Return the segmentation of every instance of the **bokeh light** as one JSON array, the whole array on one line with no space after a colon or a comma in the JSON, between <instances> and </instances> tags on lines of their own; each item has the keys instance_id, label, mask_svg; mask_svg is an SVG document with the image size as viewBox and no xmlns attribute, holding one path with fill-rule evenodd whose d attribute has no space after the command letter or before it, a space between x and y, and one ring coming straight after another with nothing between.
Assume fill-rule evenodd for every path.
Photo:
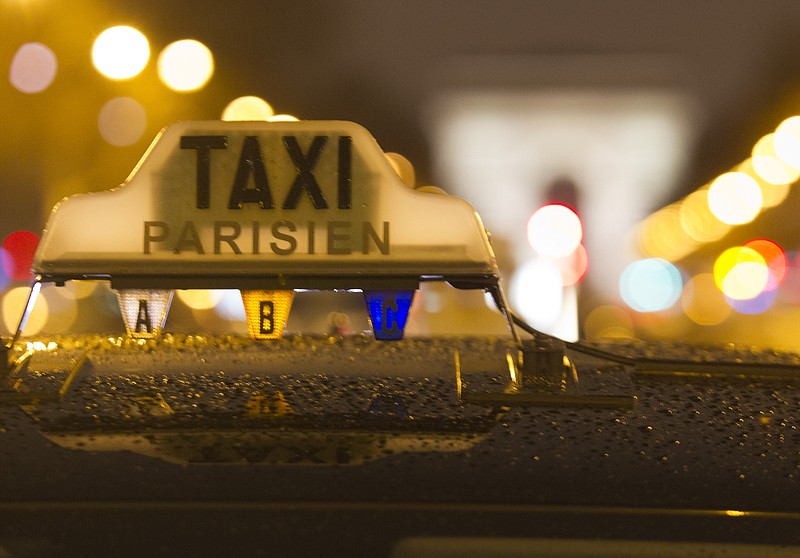
<instances>
[{"instance_id":1,"label":"bokeh light","mask_svg":"<svg viewBox=\"0 0 800 558\"><path fill-rule=\"evenodd\" d=\"M28 231L17 231L6 236L2 243L2 266L5 276L12 280L27 281L33 279L33 275L30 271L32 264L35 252L39 242L39 237L35 233Z\"/></svg>"},{"instance_id":2,"label":"bokeh light","mask_svg":"<svg viewBox=\"0 0 800 558\"><path fill-rule=\"evenodd\" d=\"M795 182L800 176L800 169L789 166L783 162L776 152L774 141L774 134L767 134L758 141L755 145L752 152L752 164L755 171L764 181L774 185L783 184L789 184Z\"/></svg>"},{"instance_id":3,"label":"bokeh light","mask_svg":"<svg viewBox=\"0 0 800 558\"><path fill-rule=\"evenodd\" d=\"M769 271L765 260L762 255L753 249L742 246L726 249L715 261L713 271L715 283L720 290L729 298L740 300L753 298L759 295L766 287L769 277Z\"/></svg>"},{"instance_id":4,"label":"bokeh light","mask_svg":"<svg viewBox=\"0 0 800 558\"><path fill-rule=\"evenodd\" d=\"M622 272L619 282L619 291L622 298L628 306L639 312L654 312L666 310L673 306L679 299L682 291L683 284L680 272L672 263L660 258L648 258L631 262Z\"/></svg>"},{"instance_id":5,"label":"bokeh light","mask_svg":"<svg viewBox=\"0 0 800 558\"><path fill-rule=\"evenodd\" d=\"M147 124L147 118L145 108L134 99L127 97L117 97L107 102L100 111L98 118L98 129L101 136L111 145L120 146L132 145L141 139Z\"/></svg>"},{"instance_id":6,"label":"bokeh light","mask_svg":"<svg viewBox=\"0 0 800 558\"><path fill-rule=\"evenodd\" d=\"M9 77L12 86L21 92L30 94L42 92L49 87L55 78L57 71L57 59L54 53L44 44L34 42L22 45L15 54L11 63Z\"/></svg>"},{"instance_id":7,"label":"bokeh light","mask_svg":"<svg viewBox=\"0 0 800 558\"><path fill-rule=\"evenodd\" d=\"M793 305L800 305L800 261L798 261L798 254L787 255L789 262L786 276L779 290L779 296L781 300Z\"/></svg>"},{"instance_id":8,"label":"bokeh light","mask_svg":"<svg viewBox=\"0 0 800 558\"><path fill-rule=\"evenodd\" d=\"M681 299L681 304L685 314L694 323L704 326L712 326L720 324L730 315L732 310L725 297L716 284L712 273L702 273L693 277L686 282Z\"/></svg>"},{"instance_id":9,"label":"bokeh light","mask_svg":"<svg viewBox=\"0 0 800 558\"><path fill-rule=\"evenodd\" d=\"M579 217L572 209L560 204L548 204L536 210L529 220L527 226L527 235L530 244L539 254L553 258L561 258L569 256L579 245L583 236L583 228Z\"/></svg>"},{"instance_id":10,"label":"bokeh light","mask_svg":"<svg viewBox=\"0 0 800 558\"><path fill-rule=\"evenodd\" d=\"M109 78L117 80L129 79L139 74L146 67L150 54L149 45L147 39L141 32L130 26L117 26L105 30L95 40L92 51L92 59L96 69Z\"/></svg>"},{"instance_id":11,"label":"bokeh light","mask_svg":"<svg viewBox=\"0 0 800 558\"><path fill-rule=\"evenodd\" d=\"M60 292L63 296L77 300L87 299L93 296L101 285L107 285L107 282L101 281L81 280L79 281L68 281Z\"/></svg>"},{"instance_id":12,"label":"bokeh light","mask_svg":"<svg viewBox=\"0 0 800 558\"><path fill-rule=\"evenodd\" d=\"M756 180L746 174L739 172L729 172L721 175L714 180L708 191L708 202L711 212L722 222L733 225L747 223L753 220L761 210L763 201L760 189Z\"/></svg>"},{"instance_id":13,"label":"bokeh light","mask_svg":"<svg viewBox=\"0 0 800 558\"><path fill-rule=\"evenodd\" d=\"M777 297L777 291L773 290L765 290L752 298L739 300L727 297L727 301L732 308L738 313L748 315L754 315L761 314L767 311L771 308Z\"/></svg>"},{"instance_id":14,"label":"bokeh light","mask_svg":"<svg viewBox=\"0 0 800 558\"><path fill-rule=\"evenodd\" d=\"M177 290L176 295L181 302L193 310L206 310L214 308L223 298L225 291L220 289L196 289L192 290Z\"/></svg>"},{"instance_id":15,"label":"bokeh light","mask_svg":"<svg viewBox=\"0 0 800 558\"><path fill-rule=\"evenodd\" d=\"M735 169L739 172L742 172L755 179L762 193L762 209L775 207L781 204L787 197L791 188L791 184L772 184L767 182L760 178L753 167L752 158L748 158Z\"/></svg>"},{"instance_id":16,"label":"bokeh light","mask_svg":"<svg viewBox=\"0 0 800 558\"><path fill-rule=\"evenodd\" d=\"M800 168L800 116L793 116L783 121L776 129L773 140L776 154L785 164L796 168Z\"/></svg>"},{"instance_id":17,"label":"bokeh light","mask_svg":"<svg viewBox=\"0 0 800 558\"><path fill-rule=\"evenodd\" d=\"M562 275L562 283L564 287L576 285L584 278L588 271L589 263L587 252L583 245L579 244L577 248L571 254L564 258L557 259L556 263L560 270Z\"/></svg>"},{"instance_id":18,"label":"bokeh light","mask_svg":"<svg viewBox=\"0 0 800 558\"><path fill-rule=\"evenodd\" d=\"M635 333L633 320L625 309L614 305L602 305L592 309L586 317L584 321L584 334L589 340L609 338L626 339L635 338Z\"/></svg>"},{"instance_id":19,"label":"bokeh light","mask_svg":"<svg viewBox=\"0 0 800 558\"><path fill-rule=\"evenodd\" d=\"M5 262L10 260L10 257L6 250L0 247L0 291L6 288L9 283L11 279L7 274L5 270L6 266Z\"/></svg>"},{"instance_id":20,"label":"bokeh light","mask_svg":"<svg viewBox=\"0 0 800 558\"><path fill-rule=\"evenodd\" d=\"M416 184L416 172L412 163L404 156L398 153L388 152L390 153L384 153L384 156L390 164L395 172L400 178L403 183L411 188L415 188Z\"/></svg>"},{"instance_id":21,"label":"bokeh light","mask_svg":"<svg viewBox=\"0 0 800 558\"><path fill-rule=\"evenodd\" d=\"M524 264L512 275L509 287L512 306L533 326L546 331L557 322L561 314L563 303L563 293L561 272L553 261L544 258L537 258Z\"/></svg>"},{"instance_id":22,"label":"bokeh light","mask_svg":"<svg viewBox=\"0 0 800 558\"><path fill-rule=\"evenodd\" d=\"M708 203L708 189L701 189L690 194L680 203L679 213L681 226L688 235L698 242L711 242L721 239L730 230L731 226L719 220L711 213Z\"/></svg>"},{"instance_id":23,"label":"bokeh light","mask_svg":"<svg viewBox=\"0 0 800 558\"><path fill-rule=\"evenodd\" d=\"M767 265L769 275L767 283L763 289L769 291L774 290L782 284L786 277L788 266L788 259L784 250L776 243L767 239L756 239L745 243L745 247L755 250L763 257Z\"/></svg>"},{"instance_id":24,"label":"bokeh light","mask_svg":"<svg viewBox=\"0 0 800 558\"><path fill-rule=\"evenodd\" d=\"M228 320L244 322L246 318L242 298L239 290L233 289L220 290L221 296L213 310L222 318Z\"/></svg>"},{"instance_id":25,"label":"bokeh light","mask_svg":"<svg viewBox=\"0 0 800 558\"><path fill-rule=\"evenodd\" d=\"M202 43L191 38L170 43L160 54L157 62L158 74L163 83L169 88L179 92L189 92L198 90L205 86L212 77L214 70L214 62L212 52Z\"/></svg>"},{"instance_id":26,"label":"bokeh light","mask_svg":"<svg viewBox=\"0 0 800 558\"><path fill-rule=\"evenodd\" d=\"M253 96L244 96L233 100L224 108L221 119L227 121L265 121L274 116L274 111L270 104L259 97Z\"/></svg>"},{"instance_id":27,"label":"bokeh light","mask_svg":"<svg viewBox=\"0 0 800 558\"><path fill-rule=\"evenodd\" d=\"M266 119L270 122L296 122L300 120L296 117L288 114L277 114Z\"/></svg>"},{"instance_id":28,"label":"bokeh light","mask_svg":"<svg viewBox=\"0 0 800 558\"><path fill-rule=\"evenodd\" d=\"M32 288L25 286L19 286L9 290L2 296L2 312L3 322L7 331L11 332L15 332L28 300ZM35 335L41 332L48 320L49 312L47 300L44 297L40 296L37 298L24 330L24 335Z\"/></svg>"},{"instance_id":29,"label":"bokeh light","mask_svg":"<svg viewBox=\"0 0 800 558\"><path fill-rule=\"evenodd\" d=\"M675 261L687 255L698 246L698 241L691 237L684 229L681 224L680 208L678 204L672 204L649 216L640 226L638 239L641 252L645 255Z\"/></svg>"},{"instance_id":30,"label":"bokeh light","mask_svg":"<svg viewBox=\"0 0 800 558\"><path fill-rule=\"evenodd\" d=\"M48 318L45 327L47 333L54 334L68 333L75 323L78 312L78 305L74 297L63 287L59 287L54 284L46 284L42 288L39 294L40 300L42 299L46 302L48 310Z\"/></svg>"}]
</instances>

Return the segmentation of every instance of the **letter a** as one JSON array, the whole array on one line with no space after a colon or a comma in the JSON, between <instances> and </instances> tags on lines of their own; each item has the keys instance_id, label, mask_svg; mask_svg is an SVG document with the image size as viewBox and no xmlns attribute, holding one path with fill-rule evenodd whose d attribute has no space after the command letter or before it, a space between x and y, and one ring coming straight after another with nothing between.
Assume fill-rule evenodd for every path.
<instances>
[{"instance_id":1,"label":"letter a","mask_svg":"<svg viewBox=\"0 0 800 558\"><path fill-rule=\"evenodd\" d=\"M152 333L152 326L150 320L148 306L147 301L143 299L139 299L139 307L137 316L137 320L135 326L135 332L140 332L143 330L139 327L144 326L144 332L148 333Z\"/></svg>"},{"instance_id":2,"label":"letter a","mask_svg":"<svg viewBox=\"0 0 800 558\"><path fill-rule=\"evenodd\" d=\"M228 209L241 209L243 203L258 203L262 209L269 209L274 208L263 156L257 136L246 136L244 142L229 200ZM248 179L252 173L255 188L247 188Z\"/></svg>"}]
</instances>

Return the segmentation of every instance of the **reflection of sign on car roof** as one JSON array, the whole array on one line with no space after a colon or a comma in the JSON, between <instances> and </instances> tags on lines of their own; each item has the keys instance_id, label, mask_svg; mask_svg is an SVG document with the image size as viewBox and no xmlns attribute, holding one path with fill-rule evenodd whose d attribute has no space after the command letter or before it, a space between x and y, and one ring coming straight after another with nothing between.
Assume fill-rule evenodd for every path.
<instances>
[{"instance_id":1,"label":"reflection of sign on car roof","mask_svg":"<svg viewBox=\"0 0 800 558\"><path fill-rule=\"evenodd\" d=\"M400 180L377 143L365 129L351 122L313 121L275 123L205 121L176 123L162 130L124 185L113 190L73 196L55 206L32 266L43 282L106 278L118 291L129 334L156 335L166 318L172 288L241 288L253 337L280 337L295 289L363 289L377 338L400 339L414 292L424 280L446 280L457 286L496 289L499 276L492 250L480 219L468 203L453 196L415 191Z\"/></svg>"}]
</instances>

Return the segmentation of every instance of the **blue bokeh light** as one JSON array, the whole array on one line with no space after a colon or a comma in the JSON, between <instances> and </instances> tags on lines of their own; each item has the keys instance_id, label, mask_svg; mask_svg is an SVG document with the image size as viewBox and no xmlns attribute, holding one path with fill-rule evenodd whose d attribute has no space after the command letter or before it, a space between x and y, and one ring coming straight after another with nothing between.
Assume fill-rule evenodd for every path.
<instances>
[{"instance_id":1,"label":"blue bokeh light","mask_svg":"<svg viewBox=\"0 0 800 558\"><path fill-rule=\"evenodd\" d=\"M635 261L629 264L620 276L619 289L620 294L625 303L633 309L639 312L655 312L667 310L679 300L683 287L683 281L680 272L676 266L661 258L648 258Z\"/></svg>"}]
</instances>

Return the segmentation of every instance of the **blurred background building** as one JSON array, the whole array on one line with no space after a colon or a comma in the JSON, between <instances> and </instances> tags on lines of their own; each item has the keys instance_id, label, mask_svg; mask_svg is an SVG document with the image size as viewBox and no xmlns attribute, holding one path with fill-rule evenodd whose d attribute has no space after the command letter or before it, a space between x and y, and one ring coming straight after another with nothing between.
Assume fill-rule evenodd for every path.
<instances>
[{"instance_id":1,"label":"blurred background building","mask_svg":"<svg viewBox=\"0 0 800 558\"><path fill-rule=\"evenodd\" d=\"M800 313L799 199L794 184L800 172L800 111L800 4L794 1L692 0L646 3L629 0L386 1L382 2L196 1L1 0L0 64L8 78L0 84L0 236L2 242L2 333L14 330L31 278L26 269L50 210L63 196L112 188L123 182L160 128L177 119L285 118L354 120L371 131L385 151L401 153L414 163L418 183L436 185L473 203L491 233L512 305L535 326L568 339L617 337L746 343L798 350ZM101 284L70 284L64 288L46 287L27 333L124 332L114 293ZM479 294L435 286L423 288L414 305L408 333L503 333L504 323ZM246 331L239 293L186 291L176 296L166 329L185 331ZM330 332L329 316L346 311L349 332L368 327L358 295L300 293L288 327L311 332Z\"/></svg>"}]
</instances>

